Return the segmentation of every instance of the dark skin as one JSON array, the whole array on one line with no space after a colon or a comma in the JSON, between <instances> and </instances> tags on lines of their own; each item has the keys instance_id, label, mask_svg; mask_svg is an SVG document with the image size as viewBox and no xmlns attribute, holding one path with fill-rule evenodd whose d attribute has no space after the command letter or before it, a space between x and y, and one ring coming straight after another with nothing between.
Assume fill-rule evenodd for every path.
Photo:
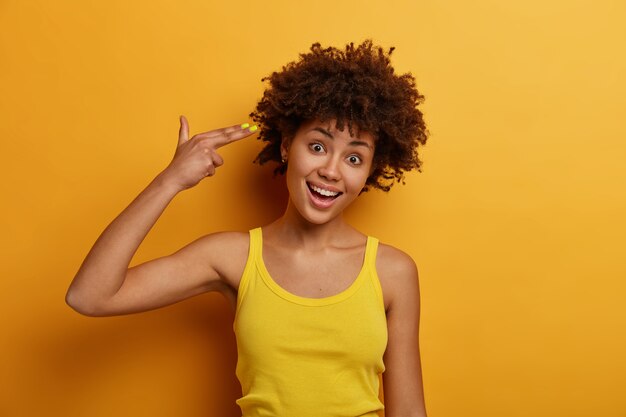
<instances>
[{"instance_id":1,"label":"dark skin","mask_svg":"<svg viewBox=\"0 0 626 417\"><path fill-rule=\"evenodd\" d=\"M416 150L425 144L428 134L422 114L418 107L424 98L416 89L415 78L409 73L399 75L392 66L390 60L393 49L386 50L373 44L372 40L366 40L359 45L349 44L344 48L323 47L318 43L313 44L309 52L263 79L268 82L268 87L250 116L262 126L258 136L267 144L256 160L262 164L269 161L282 162L279 151L284 135L291 136L305 121L317 118L324 120L339 118L339 128L362 129L376 132L378 141L375 162L365 189L377 188L388 192L395 182L402 182L405 172L422 169ZM275 172L283 173L285 166L280 163Z\"/></svg>"},{"instance_id":2,"label":"dark skin","mask_svg":"<svg viewBox=\"0 0 626 417\"><path fill-rule=\"evenodd\" d=\"M223 293L235 309L238 286L248 256L249 234L239 232L220 232L203 236L171 255L152 260L129 268L129 263L143 240L168 204L179 192L197 185L202 179L212 176L223 162L218 152L221 147L252 135L251 130L236 126L200 133L190 138L188 121L182 116L178 144L173 160L101 234L84 261L69 288L65 301L77 311L88 316L107 316L135 313L159 308L205 292L216 291ZM354 281L362 265L366 236L344 221L343 212L358 196L370 173L375 150L373 135L363 132L353 138L347 130L339 131L333 123L314 120L302 125L295 136L281 145L281 154L288 160L287 179L289 202L283 215L263 228L263 259L272 277L285 290L302 297L319 298L331 296L344 290ZM386 368L383 381L387 417L426 417L423 393L418 337L419 315L419 290L417 267L408 255L392 246L381 244L377 255L376 266L382 287L388 327L388 343L384 358ZM310 197L309 183L338 195L328 207Z\"/></svg>"}]
</instances>

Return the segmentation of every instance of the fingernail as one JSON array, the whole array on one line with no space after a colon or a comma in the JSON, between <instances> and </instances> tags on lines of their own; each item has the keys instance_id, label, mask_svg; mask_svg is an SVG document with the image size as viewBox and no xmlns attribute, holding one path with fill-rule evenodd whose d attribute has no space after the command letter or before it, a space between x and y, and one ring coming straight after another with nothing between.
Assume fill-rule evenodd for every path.
<instances>
[{"instance_id":1,"label":"fingernail","mask_svg":"<svg viewBox=\"0 0 626 417\"><path fill-rule=\"evenodd\" d=\"M255 125L254 125L248 129L250 132L254 132L259 128Z\"/></svg>"},{"instance_id":2,"label":"fingernail","mask_svg":"<svg viewBox=\"0 0 626 417\"><path fill-rule=\"evenodd\" d=\"M241 128L244 129L248 128L250 126L249 123L245 123L241 125Z\"/></svg>"}]
</instances>

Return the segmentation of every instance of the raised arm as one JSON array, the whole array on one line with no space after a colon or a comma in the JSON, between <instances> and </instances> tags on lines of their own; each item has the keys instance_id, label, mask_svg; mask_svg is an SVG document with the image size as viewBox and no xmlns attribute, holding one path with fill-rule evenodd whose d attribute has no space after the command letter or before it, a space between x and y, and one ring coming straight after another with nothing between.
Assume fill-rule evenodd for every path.
<instances>
[{"instance_id":1,"label":"raised arm","mask_svg":"<svg viewBox=\"0 0 626 417\"><path fill-rule=\"evenodd\" d=\"M243 125L214 130L198 134L189 139L189 127L185 117L181 115L178 143L174 157L170 163L106 228L92 247L73 280L66 295L66 303L80 313L92 316L103 316L125 314L148 310L173 303L197 294L217 288L223 284L221 278L228 267L220 266L219 259L226 259L224 251L241 251L242 234L223 233L205 236L173 254L129 268L130 261L141 243L169 203L179 192L194 186L204 178L215 174L215 169L224 163L217 151L219 147L251 135L255 129Z\"/></svg>"}]
</instances>

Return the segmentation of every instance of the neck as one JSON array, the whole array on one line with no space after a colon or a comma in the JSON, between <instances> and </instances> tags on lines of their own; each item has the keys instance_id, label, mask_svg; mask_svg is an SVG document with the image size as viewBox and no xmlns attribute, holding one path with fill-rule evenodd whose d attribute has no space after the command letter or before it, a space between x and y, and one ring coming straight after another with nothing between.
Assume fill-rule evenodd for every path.
<instances>
[{"instance_id":1,"label":"neck","mask_svg":"<svg viewBox=\"0 0 626 417\"><path fill-rule=\"evenodd\" d=\"M315 224L310 222L303 218L293 205L290 200L286 209L282 216L269 226L277 238L279 238L284 245L295 247L304 247L313 249L333 246L354 233L354 229L346 223L341 214L326 223L320 224Z\"/></svg>"}]
</instances>

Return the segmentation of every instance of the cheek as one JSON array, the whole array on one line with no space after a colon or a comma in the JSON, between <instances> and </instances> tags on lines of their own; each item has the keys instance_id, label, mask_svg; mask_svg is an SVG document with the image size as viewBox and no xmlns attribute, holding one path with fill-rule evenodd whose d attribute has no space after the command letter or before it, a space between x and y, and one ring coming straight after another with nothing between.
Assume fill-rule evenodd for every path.
<instances>
[{"instance_id":1,"label":"cheek","mask_svg":"<svg viewBox=\"0 0 626 417\"><path fill-rule=\"evenodd\" d=\"M344 177L346 184L350 189L350 191L359 193L365 185L367 180L369 176L367 169L363 169L358 172L354 172L350 175Z\"/></svg>"},{"instance_id":2,"label":"cheek","mask_svg":"<svg viewBox=\"0 0 626 417\"><path fill-rule=\"evenodd\" d=\"M305 152L293 150L289 157L288 168L294 172L300 174L307 174L314 169L316 165L316 161L314 157L310 155Z\"/></svg>"},{"instance_id":3,"label":"cheek","mask_svg":"<svg viewBox=\"0 0 626 417\"><path fill-rule=\"evenodd\" d=\"M289 160L287 165L287 169L285 173L286 180L287 184L295 185L298 184L305 178L310 174L305 163L301 160L296 160L295 158Z\"/></svg>"}]
</instances>

